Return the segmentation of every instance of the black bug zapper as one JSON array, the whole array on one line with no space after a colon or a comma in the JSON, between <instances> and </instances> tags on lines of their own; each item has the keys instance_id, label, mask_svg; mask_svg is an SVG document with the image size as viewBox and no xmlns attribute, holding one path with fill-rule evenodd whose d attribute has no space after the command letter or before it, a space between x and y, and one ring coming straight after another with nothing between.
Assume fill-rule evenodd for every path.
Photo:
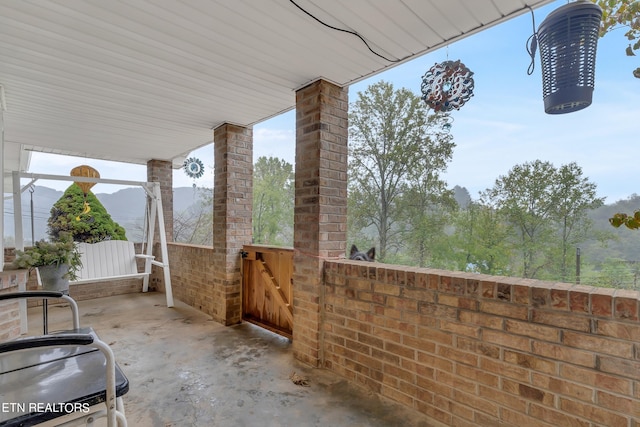
<instances>
[{"instance_id":1,"label":"black bug zapper","mask_svg":"<svg viewBox=\"0 0 640 427\"><path fill-rule=\"evenodd\" d=\"M554 11L540 24L537 33L542 69L544 106L546 114L560 114L574 112L587 107L591 104L594 87L595 73L596 51L602 12L601 8L596 4L587 0L580 0L563 6Z\"/></svg>"}]
</instances>

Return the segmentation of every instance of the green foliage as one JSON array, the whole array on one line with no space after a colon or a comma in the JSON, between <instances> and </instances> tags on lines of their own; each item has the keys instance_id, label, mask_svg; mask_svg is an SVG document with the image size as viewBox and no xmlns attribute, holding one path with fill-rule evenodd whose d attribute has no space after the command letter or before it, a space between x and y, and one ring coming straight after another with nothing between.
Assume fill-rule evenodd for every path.
<instances>
[{"instance_id":1,"label":"green foliage","mask_svg":"<svg viewBox=\"0 0 640 427\"><path fill-rule=\"evenodd\" d=\"M527 278L542 278L550 273L565 278L567 274L568 248L587 235L591 227L586 215L588 211L602 205L604 199L596 198L596 185L583 178L581 168L574 163L564 165L557 169L549 162L537 161L514 166L505 176L500 176L496 181L494 187L482 193L482 201L485 205L495 208L517 232L517 238L511 243L518 252L522 263L518 273Z\"/></svg>"},{"instance_id":2,"label":"green foliage","mask_svg":"<svg viewBox=\"0 0 640 427\"><path fill-rule=\"evenodd\" d=\"M640 226L640 210L635 211L633 215L628 215L624 213L616 213L613 217L609 219L609 221L613 227L618 228L624 224L628 228L633 230L637 230Z\"/></svg>"},{"instance_id":3,"label":"green foliage","mask_svg":"<svg viewBox=\"0 0 640 427\"><path fill-rule=\"evenodd\" d=\"M551 164L546 162L537 161L514 166L506 176L500 176L495 182L494 187L483 192L481 196L481 202L487 206L496 209L517 231L517 239L513 243L519 252L522 261L522 265L518 272L521 276L531 278L536 277L536 271L544 266L544 262L540 260L540 255L547 244L552 233L549 220L553 205L552 187L555 170Z\"/></svg>"},{"instance_id":4,"label":"green foliage","mask_svg":"<svg viewBox=\"0 0 640 427\"><path fill-rule=\"evenodd\" d=\"M82 265L79 253L71 235L68 233L60 233L58 239L49 242L43 240L36 242L34 246L23 251L16 251L16 258L12 265L16 268L27 269L37 267L54 265L57 267L64 264L69 265L69 270L66 277L74 281L77 277L77 273Z\"/></svg>"},{"instance_id":5,"label":"green foliage","mask_svg":"<svg viewBox=\"0 0 640 427\"><path fill-rule=\"evenodd\" d=\"M604 259L622 259L630 261L640 260L640 241L635 233L630 233L628 228L625 227L613 228L610 223L610 219L616 212L623 211L634 211L640 204L640 196L633 194L628 199L619 200L611 204L608 204L593 210L589 214L589 219L593 224L594 228L591 234L580 245L582 252L582 257L585 261L593 265L596 270L601 270Z\"/></svg>"},{"instance_id":6,"label":"green foliage","mask_svg":"<svg viewBox=\"0 0 640 427\"><path fill-rule=\"evenodd\" d=\"M293 224L295 191L293 166L284 160L278 158L261 156L254 165L253 216L253 238L255 243L283 246L293 246Z\"/></svg>"},{"instance_id":7,"label":"green foliage","mask_svg":"<svg viewBox=\"0 0 640 427\"><path fill-rule=\"evenodd\" d=\"M52 239L57 240L62 233L69 233L74 241L81 242L94 243L106 240L126 240L125 229L114 221L92 192L87 193L86 198L90 211L85 207L85 197L82 190L75 184L71 184L61 198L52 207L48 221L48 232Z\"/></svg>"},{"instance_id":8,"label":"green foliage","mask_svg":"<svg viewBox=\"0 0 640 427\"><path fill-rule=\"evenodd\" d=\"M608 220L611 225L616 228L620 228L623 224L627 229L634 230L638 230L640 227L640 210L636 210L633 215L628 215L624 213L619 212L614 214ZM636 206L640 203L640 197L634 194L630 197L629 201ZM633 254L628 251L622 251L628 257L630 256L636 258L638 257L638 254Z\"/></svg>"},{"instance_id":9,"label":"green foliage","mask_svg":"<svg viewBox=\"0 0 640 427\"><path fill-rule=\"evenodd\" d=\"M428 116L421 99L405 88L394 90L392 84L382 81L368 87L364 93L359 92L357 101L350 107L349 122L349 167L348 201L350 234L354 234L354 230L374 229L378 243L377 258L383 262L389 249L396 247L426 222L406 213L406 203L410 196L419 194L421 199L417 204L424 207L425 200L433 200L445 196L442 190L444 186L440 176L451 159L454 145L451 135L444 131L442 116L436 115Z\"/></svg>"},{"instance_id":10,"label":"green foliage","mask_svg":"<svg viewBox=\"0 0 640 427\"><path fill-rule=\"evenodd\" d=\"M431 182L426 175L422 180L418 181L407 187L399 199L401 204L404 208L401 212L400 223L403 227L403 247L414 257L414 264L423 267L427 266L445 268L451 266L452 256L447 228L458 206L453 196L453 191L447 190L443 181Z\"/></svg>"},{"instance_id":11,"label":"green foliage","mask_svg":"<svg viewBox=\"0 0 640 427\"><path fill-rule=\"evenodd\" d=\"M271 157L260 157L254 165L253 200L253 242L278 246L293 246L293 230L294 180L293 166L282 159ZM212 221L213 213L213 191L209 188L200 188L198 192L199 203L187 210L179 213L174 217L174 240L178 242L203 245L212 245L213 233Z\"/></svg>"},{"instance_id":12,"label":"green foliage","mask_svg":"<svg viewBox=\"0 0 640 427\"><path fill-rule=\"evenodd\" d=\"M561 280L567 281L570 273L568 262L570 256L569 249L588 238L593 229L591 221L588 217L588 212L599 207L604 204L604 198L597 198L596 193L597 186L582 175L582 169L575 162L562 166L557 170L556 197L555 208L553 214L553 219L558 230L559 239L558 253L552 256L559 261L560 275Z\"/></svg>"},{"instance_id":13,"label":"green foliage","mask_svg":"<svg viewBox=\"0 0 640 427\"><path fill-rule=\"evenodd\" d=\"M625 289L638 290L638 283L639 275L638 262L632 262L618 258L608 258L597 265L592 267L582 274L581 283L586 285L619 289Z\"/></svg>"},{"instance_id":14,"label":"green foliage","mask_svg":"<svg viewBox=\"0 0 640 427\"><path fill-rule=\"evenodd\" d=\"M626 56L635 56L635 52L640 49L640 1L636 0L594 0L601 8L603 12L600 30L600 36L602 37L606 34L618 28L626 28L625 36L630 43L625 50ZM634 70L633 74L636 78L640 78L640 67Z\"/></svg>"},{"instance_id":15,"label":"green foliage","mask_svg":"<svg viewBox=\"0 0 640 427\"><path fill-rule=\"evenodd\" d=\"M512 273L510 268L511 260L511 247L510 238L512 234L512 229L499 212L492 208L477 202L471 202L467 209L460 210L454 220L455 232L452 238L453 244L457 249L456 253L457 269L464 271L469 271L487 274L508 276Z\"/></svg>"}]
</instances>

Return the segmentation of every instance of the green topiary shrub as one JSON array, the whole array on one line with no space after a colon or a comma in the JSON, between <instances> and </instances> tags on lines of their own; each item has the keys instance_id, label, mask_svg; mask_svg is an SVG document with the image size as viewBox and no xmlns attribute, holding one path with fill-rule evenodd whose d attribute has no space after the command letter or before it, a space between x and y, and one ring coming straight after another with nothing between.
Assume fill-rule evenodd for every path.
<instances>
[{"instance_id":1,"label":"green topiary shrub","mask_svg":"<svg viewBox=\"0 0 640 427\"><path fill-rule=\"evenodd\" d=\"M65 192L63 196L52 207L48 221L48 233L53 240L59 239L61 233L67 232L72 235L74 241L79 242L94 243L106 240L127 240L124 228L115 222L94 194L89 191L86 195L87 208L85 204L85 196L81 188L73 183Z\"/></svg>"}]
</instances>

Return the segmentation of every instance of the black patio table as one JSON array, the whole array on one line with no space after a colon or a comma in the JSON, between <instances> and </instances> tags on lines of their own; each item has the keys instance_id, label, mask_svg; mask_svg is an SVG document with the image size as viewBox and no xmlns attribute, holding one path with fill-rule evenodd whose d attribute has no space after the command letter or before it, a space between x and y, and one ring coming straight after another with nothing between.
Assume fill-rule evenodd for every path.
<instances>
[{"instance_id":1,"label":"black patio table","mask_svg":"<svg viewBox=\"0 0 640 427\"><path fill-rule=\"evenodd\" d=\"M100 340L91 328L81 328L56 334L22 338L0 344L0 426L32 426L61 417L71 418L75 416L84 417L98 410L106 400L107 376L107 359L101 350L90 346ZM115 383L116 399L129 392L129 382L119 367L115 363Z\"/></svg>"}]
</instances>

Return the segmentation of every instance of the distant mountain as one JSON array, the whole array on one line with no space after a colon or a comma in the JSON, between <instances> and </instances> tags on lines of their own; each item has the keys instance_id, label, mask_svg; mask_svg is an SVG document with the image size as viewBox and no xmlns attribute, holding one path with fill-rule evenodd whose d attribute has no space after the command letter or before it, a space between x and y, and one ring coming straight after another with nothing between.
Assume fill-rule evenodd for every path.
<instances>
[{"instance_id":1,"label":"distant mountain","mask_svg":"<svg viewBox=\"0 0 640 427\"><path fill-rule=\"evenodd\" d=\"M472 201L471 197L466 187L461 187L457 185L453 187L454 197L458 205L461 209L466 209Z\"/></svg>"},{"instance_id":2,"label":"distant mountain","mask_svg":"<svg viewBox=\"0 0 640 427\"><path fill-rule=\"evenodd\" d=\"M610 225L609 220L615 213L624 213L633 215L635 211L640 210L640 195L634 194L625 199L619 200L614 203L603 206L590 212L589 217L593 223L594 227L594 236L582 245L581 249L583 254L591 260L596 260L603 261L607 259L619 259L636 262L640 260L640 230L631 230L624 226L616 228Z\"/></svg>"},{"instance_id":3,"label":"distant mountain","mask_svg":"<svg viewBox=\"0 0 640 427\"><path fill-rule=\"evenodd\" d=\"M142 241L144 224L146 202L145 191L141 188L126 188L110 194L102 193L96 194L97 197L115 221L125 228L128 239L134 241ZM22 208L23 230L25 244L31 244L32 240L31 225L31 202L33 198L33 223L35 240L47 239L47 221L50 215L50 209L64 193L47 187L35 186L33 193L27 190L22 195ZM190 187L174 188L174 212L180 212L199 202L198 195L194 193L194 189ZM14 217L13 198L4 201L4 232L6 244L13 244L14 230Z\"/></svg>"},{"instance_id":4,"label":"distant mountain","mask_svg":"<svg viewBox=\"0 0 640 427\"><path fill-rule=\"evenodd\" d=\"M634 194L627 198L591 211L588 217L593 221L594 231L591 237L579 245L584 259L595 264L610 259L622 259L632 261L640 261L640 231L624 228L614 229L607 220L617 212L631 214L640 208L640 195ZM144 190L140 188L126 188L111 194L95 194L115 221L125 228L128 240L142 242L146 201ZM50 209L64 193L45 187L36 186L32 194L26 190L22 196L23 229L25 244L31 244L31 196L33 196L33 211L35 240L47 238L47 220L50 214ZM189 209L197 209L202 195L191 187L174 188L174 216ZM4 202L5 221L4 219L6 246L12 246L14 233L13 199L9 199ZM466 188L457 186L454 189L455 198L462 207L467 206L471 199ZM211 197L211 189L208 189L208 196Z\"/></svg>"}]
</instances>

